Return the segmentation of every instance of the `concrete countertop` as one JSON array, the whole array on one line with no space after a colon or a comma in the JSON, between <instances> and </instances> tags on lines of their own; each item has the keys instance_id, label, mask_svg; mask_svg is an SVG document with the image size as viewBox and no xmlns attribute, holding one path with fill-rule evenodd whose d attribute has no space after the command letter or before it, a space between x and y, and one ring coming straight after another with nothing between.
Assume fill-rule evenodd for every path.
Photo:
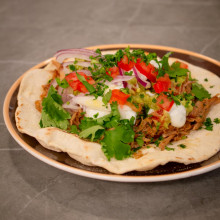
<instances>
[{"instance_id":1,"label":"concrete countertop","mask_svg":"<svg viewBox=\"0 0 220 220\"><path fill-rule=\"evenodd\" d=\"M15 80L24 72L34 65L50 57L58 50L64 48L76 48L104 44L130 43L163 45L181 48L197 52L219 60L220 56L220 0L214 0L154 0L91 0L56 0L50 1L36 0L0 0L0 67L1 71L0 102L2 106L7 91ZM5 220L21 219L25 220L54 219L52 220L83 219L95 220L100 219L150 219L154 220L163 219L211 219L218 219L220 215L220 169L196 177L168 182L154 183L141 183L137 184L108 182L91 179L67 173L50 166L40 161L29 154L15 142L7 130L1 113L0 118L1 139L0 152L0 219Z\"/></svg>"}]
</instances>

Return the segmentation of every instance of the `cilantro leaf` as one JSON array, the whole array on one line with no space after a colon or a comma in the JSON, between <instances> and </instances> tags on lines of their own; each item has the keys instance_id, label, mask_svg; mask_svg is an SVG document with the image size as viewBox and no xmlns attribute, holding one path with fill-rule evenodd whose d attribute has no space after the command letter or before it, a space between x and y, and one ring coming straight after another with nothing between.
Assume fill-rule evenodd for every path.
<instances>
[{"instance_id":1,"label":"cilantro leaf","mask_svg":"<svg viewBox=\"0 0 220 220\"><path fill-rule=\"evenodd\" d=\"M132 128L127 126L121 125L118 126L111 130L106 131L104 139L101 142L103 151L108 159L109 160L113 157L114 157L118 160L121 160L130 156L131 155L131 151L130 146L128 143L132 142L134 138L134 132Z\"/></svg>"},{"instance_id":2,"label":"cilantro leaf","mask_svg":"<svg viewBox=\"0 0 220 220\"><path fill-rule=\"evenodd\" d=\"M178 62L174 62L171 66L171 67L168 72L169 76L173 78L174 78L178 76L187 76L187 72L189 72L189 71L188 69L180 68L180 63Z\"/></svg>"},{"instance_id":3,"label":"cilantro leaf","mask_svg":"<svg viewBox=\"0 0 220 220\"><path fill-rule=\"evenodd\" d=\"M107 105L111 98L112 94L112 90L110 90L103 96L102 101L105 105Z\"/></svg>"},{"instance_id":4,"label":"cilantro leaf","mask_svg":"<svg viewBox=\"0 0 220 220\"><path fill-rule=\"evenodd\" d=\"M81 120L81 124L79 126L80 130L82 131L93 126L98 125L97 121L95 119L87 117L85 117Z\"/></svg>"},{"instance_id":5,"label":"cilantro leaf","mask_svg":"<svg viewBox=\"0 0 220 220\"><path fill-rule=\"evenodd\" d=\"M56 78L56 81L59 86L63 88L68 88L69 86L69 85L65 78L61 81L60 78Z\"/></svg>"},{"instance_id":6,"label":"cilantro leaf","mask_svg":"<svg viewBox=\"0 0 220 220\"><path fill-rule=\"evenodd\" d=\"M68 118L69 120L71 117L69 113L65 110L63 109L62 104L63 104L61 96L59 95L53 86L51 86L49 90L48 95L47 97L43 99L42 104L42 113L41 117L40 126L44 128L47 127L56 127L61 129L66 130L69 124Z\"/></svg>"},{"instance_id":7,"label":"cilantro leaf","mask_svg":"<svg viewBox=\"0 0 220 220\"><path fill-rule=\"evenodd\" d=\"M83 84L87 89L90 93L92 93L96 91L94 87L89 83L88 83L84 77L85 76L79 75L81 74L76 73L77 77L82 84L83 82Z\"/></svg>"},{"instance_id":8,"label":"cilantro leaf","mask_svg":"<svg viewBox=\"0 0 220 220\"><path fill-rule=\"evenodd\" d=\"M75 134L79 134L78 130L76 125L71 125L70 128L71 129L67 132Z\"/></svg>"},{"instance_id":9,"label":"cilantro leaf","mask_svg":"<svg viewBox=\"0 0 220 220\"><path fill-rule=\"evenodd\" d=\"M91 135L91 141L93 141L95 137L96 132L99 130L104 130L104 127L103 127L99 125L95 125L95 126L90 127L86 129L79 133L79 137L82 138L89 138Z\"/></svg>"},{"instance_id":10,"label":"cilantro leaf","mask_svg":"<svg viewBox=\"0 0 220 220\"><path fill-rule=\"evenodd\" d=\"M201 101L206 98L210 98L211 96L211 94L200 84L196 83L192 83L192 92L196 97L197 98Z\"/></svg>"},{"instance_id":11,"label":"cilantro leaf","mask_svg":"<svg viewBox=\"0 0 220 220\"><path fill-rule=\"evenodd\" d=\"M161 61L158 62L159 68L157 78L164 76L164 75L170 68L168 60L170 55L173 53L171 52L169 52L163 56ZM161 63L162 65L162 66L160 65Z\"/></svg>"},{"instance_id":12,"label":"cilantro leaf","mask_svg":"<svg viewBox=\"0 0 220 220\"><path fill-rule=\"evenodd\" d=\"M162 61L162 66L165 71L169 70L170 68L168 60L170 55L173 53L171 52L169 52L163 56Z\"/></svg>"},{"instance_id":13,"label":"cilantro leaf","mask_svg":"<svg viewBox=\"0 0 220 220\"><path fill-rule=\"evenodd\" d=\"M142 147L144 143L143 136L144 135L141 135L137 137L136 140L137 144L141 147Z\"/></svg>"}]
</instances>

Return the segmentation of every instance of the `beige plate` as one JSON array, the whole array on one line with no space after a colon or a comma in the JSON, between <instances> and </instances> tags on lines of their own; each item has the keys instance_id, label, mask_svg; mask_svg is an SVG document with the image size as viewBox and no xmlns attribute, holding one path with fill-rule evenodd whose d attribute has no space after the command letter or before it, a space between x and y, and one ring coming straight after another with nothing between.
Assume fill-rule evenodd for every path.
<instances>
[{"instance_id":1,"label":"beige plate","mask_svg":"<svg viewBox=\"0 0 220 220\"><path fill-rule=\"evenodd\" d=\"M6 125L13 138L17 141L17 143L34 156L39 159L53 166L71 173L92 178L101 179L110 181L129 182L149 182L164 181L184 178L205 173L220 167L220 152L205 162L188 165L180 164L171 162L166 165L158 167L150 171L140 172L133 171L126 174L120 175L111 174L104 169L97 167L91 167L83 165L71 158L65 153L59 153L48 150L44 148L33 138L27 135L19 133L16 127L14 113L17 106L17 95L20 83L25 72L12 86L8 92L4 102L3 112ZM192 52L180 49L162 46L148 45L130 44L130 49L135 49L140 48L148 52L156 52L158 56L162 56L169 51L173 51L174 52L172 56L186 61L192 64L206 69L219 76L220 72L220 63L217 61L208 57ZM118 45L101 45L87 48L90 49L94 49L99 48L104 51L121 49L127 47L127 44L122 44ZM42 68L52 59L49 59L31 68L31 69Z\"/></svg>"}]
</instances>

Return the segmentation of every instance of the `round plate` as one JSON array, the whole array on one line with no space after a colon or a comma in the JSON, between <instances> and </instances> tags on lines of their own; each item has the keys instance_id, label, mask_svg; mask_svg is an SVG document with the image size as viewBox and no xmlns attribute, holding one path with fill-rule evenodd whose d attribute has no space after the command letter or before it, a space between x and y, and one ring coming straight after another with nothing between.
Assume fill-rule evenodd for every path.
<instances>
[{"instance_id":1,"label":"round plate","mask_svg":"<svg viewBox=\"0 0 220 220\"><path fill-rule=\"evenodd\" d=\"M98 167L94 167L86 166L69 157L66 153L60 153L48 150L41 146L34 138L24 134L22 134L17 130L15 120L15 112L17 105L17 95L22 78L25 72L12 86L8 92L4 102L3 112L6 125L13 138L27 151L37 158L48 164L68 172L87 177L111 181L128 182L151 182L164 181L184 178L205 173L220 167L220 151L218 153L208 160L201 163L187 165L171 162L163 166L160 166L150 171L140 172L134 171L121 175L117 175L110 173L106 170ZM172 57L175 57L186 61L192 64L208 70L219 76L220 72L220 63L214 59L189 51L170 47L151 45L130 44L130 49L142 49L148 52L156 52L161 57L170 51L173 51ZM101 45L87 48L93 50L98 48L103 51L123 49L129 45L127 44L121 44L119 45ZM30 69L42 68L53 58L51 58L35 66Z\"/></svg>"}]
</instances>

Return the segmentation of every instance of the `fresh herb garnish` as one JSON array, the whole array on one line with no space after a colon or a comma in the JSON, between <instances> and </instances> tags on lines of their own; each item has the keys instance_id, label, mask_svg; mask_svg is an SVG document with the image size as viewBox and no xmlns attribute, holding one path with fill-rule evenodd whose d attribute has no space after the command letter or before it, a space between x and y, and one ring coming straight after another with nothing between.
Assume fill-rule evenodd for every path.
<instances>
[{"instance_id":1,"label":"fresh herb garnish","mask_svg":"<svg viewBox=\"0 0 220 220\"><path fill-rule=\"evenodd\" d=\"M154 97L152 100L153 103L156 103L157 101Z\"/></svg>"},{"instance_id":2,"label":"fresh herb garnish","mask_svg":"<svg viewBox=\"0 0 220 220\"><path fill-rule=\"evenodd\" d=\"M186 149L186 145L182 144L179 144L178 146L184 149L185 147Z\"/></svg>"},{"instance_id":3,"label":"fresh herb garnish","mask_svg":"<svg viewBox=\"0 0 220 220\"><path fill-rule=\"evenodd\" d=\"M76 125L71 125L70 128L70 130L66 130L70 133L77 134L79 134L78 130Z\"/></svg>"},{"instance_id":4,"label":"fresh herb garnish","mask_svg":"<svg viewBox=\"0 0 220 220\"><path fill-rule=\"evenodd\" d=\"M111 98L112 94L112 90L110 90L103 96L102 101L105 105L107 105Z\"/></svg>"},{"instance_id":5,"label":"fresh herb garnish","mask_svg":"<svg viewBox=\"0 0 220 220\"><path fill-rule=\"evenodd\" d=\"M206 98L210 98L211 96L211 94L200 84L196 83L192 83L192 92L196 97L197 98L201 101Z\"/></svg>"},{"instance_id":6,"label":"fresh herb garnish","mask_svg":"<svg viewBox=\"0 0 220 220\"><path fill-rule=\"evenodd\" d=\"M144 143L143 136L144 135L141 135L137 137L136 140L137 144L141 147L142 147Z\"/></svg>"},{"instance_id":7,"label":"fresh herb garnish","mask_svg":"<svg viewBox=\"0 0 220 220\"><path fill-rule=\"evenodd\" d=\"M205 129L211 131L213 130L213 124L210 117L206 118L205 122L203 124L205 125Z\"/></svg>"},{"instance_id":8,"label":"fresh herb garnish","mask_svg":"<svg viewBox=\"0 0 220 220\"><path fill-rule=\"evenodd\" d=\"M104 130L104 127L103 127L99 125L95 125L93 126L88 128L79 133L79 137L82 138L89 138L90 136L90 140L93 141L95 137L96 132L100 130Z\"/></svg>"},{"instance_id":9,"label":"fresh herb garnish","mask_svg":"<svg viewBox=\"0 0 220 220\"><path fill-rule=\"evenodd\" d=\"M77 73L76 74L76 75L78 79L82 84L83 82L83 84L87 89L90 93L90 94L96 91L94 87L86 81L85 77Z\"/></svg>"},{"instance_id":10,"label":"fresh herb garnish","mask_svg":"<svg viewBox=\"0 0 220 220\"><path fill-rule=\"evenodd\" d=\"M76 71L76 69L75 65L70 65L68 66L71 71Z\"/></svg>"},{"instance_id":11,"label":"fresh herb garnish","mask_svg":"<svg viewBox=\"0 0 220 220\"><path fill-rule=\"evenodd\" d=\"M140 94L140 98L143 99L145 97L144 94Z\"/></svg>"},{"instance_id":12,"label":"fresh herb garnish","mask_svg":"<svg viewBox=\"0 0 220 220\"><path fill-rule=\"evenodd\" d=\"M220 123L220 118L215 118L214 121L217 125L218 124Z\"/></svg>"},{"instance_id":13,"label":"fresh herb garnish","mask_svg":"<svg viewBox=\"0 0 220 220\"><path fill-rule=\"evenodd\" d=\"M55 127L59 128L63 130L66 130L69 124L68 118L69 120L71 117L71 115L65 110L64 110L62 106L63 102L61 97L57 92L53 86L51 86L48 92L48 93L47 97L43 99L42 104L42 113L41 118L40 125L42 128L49 127Z\"/></svg>"},{"instance_id":14,"label":"fresh herb garnish","mask_svg":"<svg viewBox=\"0 0 220 220\"><path fill-rule=\"evenodd\" d=\"M130 76L134 73L131 71L129 72L124 72L124 75L126 75Z\"/></svg>"},{"instance_id":15,"label":"fresh herb garnish","mask_svg":"<svg viewBox=\"0 0 220 220\"><path fill-rule=\"evenodd\" d=\"M168 147L166 145L165 149L168 151L174 151L176 149Z\"/></svg>"},{"instance_id":16,"label":"fresh herb garnish","mask_svg":"<svg viewBox=\"0 0 220 220\"><path fill-rule=\"evenodd\" d=\"M65 78L61 81L60 78L56 78L56 81L58 85L62 88L66 88L70 86L69 85Z\"/></svg>"},{"instance_id":17,"label":"fresh herb garnish","mask_svg":"<svg viewBox=\"0 0 220 220\"><path fill-rule=\"evenodd\" d=\"M127 88L122 88L119 90L126 94L130 94L129 91L129 89Z\"/></svg>"}]
</instances>

